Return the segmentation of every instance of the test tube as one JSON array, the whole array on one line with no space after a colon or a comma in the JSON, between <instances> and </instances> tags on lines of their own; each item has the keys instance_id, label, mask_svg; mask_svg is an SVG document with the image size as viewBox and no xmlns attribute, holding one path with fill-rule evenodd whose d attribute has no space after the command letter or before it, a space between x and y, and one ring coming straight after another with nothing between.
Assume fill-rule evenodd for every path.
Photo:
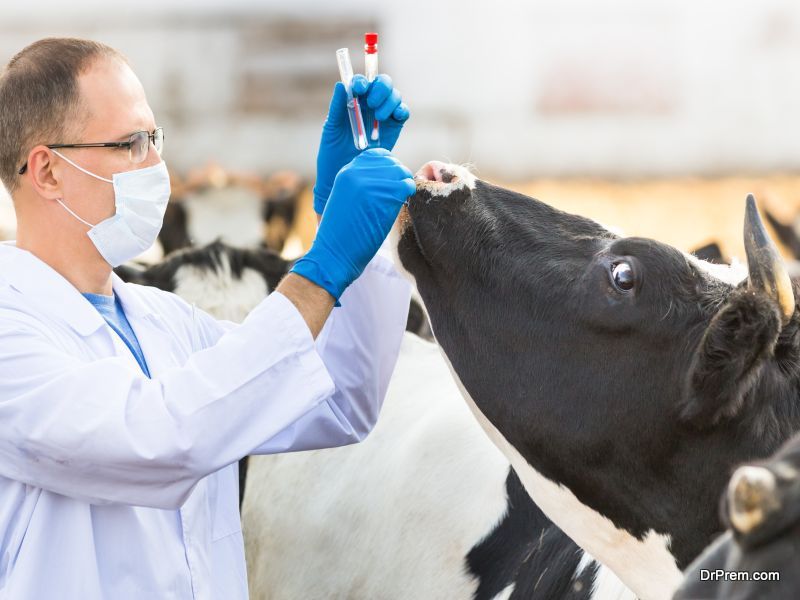
<instances>
[{"instance_id":1,"label":"test tube","mask_svg":"<svg viewBox=\"0 0 800 600\"><path fill-rule=\"evenodd\" d=\"M365 34L365 74L370 83L374 80L378 73L378 34L373 32L369 32ZM380 145L379 130L379 121L373 117L371 120L372 124L370 136L370 145ZM372 111L367 112L372 116Z\"/></svg>"},{"instance_id":2,"label":"test tube","mask_svg":"<svg viewBox=\"0 0 800 600\"><path fill-rule=\"evenodd\" d=\"M348 48L342 48L336 51L337 61L341 80L345 87L347 92L347 107L353 139L355 147L361 150L367 148L368 144L364 126L364 122L358 100L353 94L351 84L353 75L353 71Z\"/></svg>"}]
</instances>

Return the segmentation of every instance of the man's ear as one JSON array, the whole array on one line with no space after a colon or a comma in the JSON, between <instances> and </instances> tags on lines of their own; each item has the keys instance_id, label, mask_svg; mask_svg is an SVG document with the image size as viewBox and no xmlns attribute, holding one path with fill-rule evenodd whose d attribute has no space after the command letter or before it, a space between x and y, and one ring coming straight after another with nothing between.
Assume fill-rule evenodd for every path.
<instances>
[{"instance_id":1,"label":"man's ear","mask_svg":"<svg viewBox=\"0 0 800 600\"><path fill-rule=\"evenodd\" d=\"M681 414L682 419L702 428L714 425L723 418L735 416L741 408L744 398L755 382L766 360L772 356L782 326L780 309L773 300L757 290L741 287L733 292L709 324L696 351L685 383L683 408Z\"/></svg>"},{"instance_id":2,"label":"man's ear","mask_svg":"<svg viewBox=\"0 0 800 600\"><path fill-rule=\"evenodd\" d=\"M53 154L51 150L45 146L39 145L32 148L28 155L27 166L27 170L23 177L27 177L38 194L44 198L51 199L62 198L60 181L54 167Z\"/></svg>"}]
</instances>

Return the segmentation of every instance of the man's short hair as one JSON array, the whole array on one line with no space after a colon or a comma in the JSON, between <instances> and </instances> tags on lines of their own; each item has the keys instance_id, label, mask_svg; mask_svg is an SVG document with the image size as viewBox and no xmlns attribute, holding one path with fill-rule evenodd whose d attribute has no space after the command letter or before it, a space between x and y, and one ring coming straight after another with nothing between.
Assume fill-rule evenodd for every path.
<instances>
[{"instance_id":1,"label":"man's short hair","mask_svg":"<svg viewBox=\"0 0 800 600\"><path fill-rule=\"evenodd\" d=\"M80 140L66 138L70 136L77 137L83 129L84 112L79 92L78 77L99 57L112 57L128 62L120 52L100 42L73 38L46 38L30 44L13 57L0 77L0 180L11 194L19 184L18 171L25 162L30 149L39 144L74 143Z\"/></svg>"}]
</instances>

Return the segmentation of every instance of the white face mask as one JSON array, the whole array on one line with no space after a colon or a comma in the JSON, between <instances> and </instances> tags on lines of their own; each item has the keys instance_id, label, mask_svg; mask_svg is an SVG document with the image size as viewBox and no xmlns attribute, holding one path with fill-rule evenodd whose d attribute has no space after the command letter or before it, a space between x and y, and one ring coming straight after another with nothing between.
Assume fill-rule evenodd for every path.
<instances>
[{"instance_id":1,"label":"white face mask","mask_svg":"<svg viewBox=\"0 0 800 600\"><path fill-rule=\"evenodd\" d=\"M78 220L91 228L87 233L98 251L111 266L115 267L134 258L149 248L155 242L160 231L171 191L168 172L164 160L150 167L119 173L114 173L111 179L103 178L81 167L54 149L54 153L79 170L95 178L112 184L114 188L116 214L94 225L84 220L58 199L59 204Z\"/></svg>"}]
</instances>

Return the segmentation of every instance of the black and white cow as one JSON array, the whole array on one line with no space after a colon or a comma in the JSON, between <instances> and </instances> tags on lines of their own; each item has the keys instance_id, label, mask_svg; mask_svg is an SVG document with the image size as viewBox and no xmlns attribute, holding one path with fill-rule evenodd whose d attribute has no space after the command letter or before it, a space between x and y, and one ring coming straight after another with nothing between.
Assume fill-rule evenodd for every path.
<instances>
[{"instance_id":1,"label":"black and white cow","mask_svg":"<svg viewBox=\"0 0 800 600\"><path fill-rule=\"evenodd\" d=\"M545 517L528 496L508 462L480 428L462 398L438 347L408 332L404 338L398 362L377 427L363 443L336 449L249 458L243 508L243 528L246 542L251 595L254 599L403 598L481 599L512 598L633 599L633 595L610 570L597 563ZM206 247L180 251L146 270L126 266L117 270L123 278L173 291L218 317L238 321L279 281L289 264L266 250L242 250L217 242ZM246 472L240 468L242 486Z\"/></svg>"},{"instance_id":2,"label":"black and white cow","mask_svg":"<svg viewBox=\"0 0 800 600\"><path fill-rule=\"evenodd\" d=\"M633 600L634 596L610 570L594 561L557 527L534 505L508 462L480 428L460 394L437 347L409 333L403 339L400 354L377 426L361 444L334 449L251 458L242 512L250 592L253 600L325 599L329 598L370 599L482 600L515 598Z\"/></svg>"},{"instance_id":3,"label":"black and white cow","mask_svg":"<svg viewBox=\"0 0 800 600\"><path fill-rule=\"evenodd\" d=\"M248 246L260 243L276 252L281 252L294 226L300 200L307 186L300 176L290 171L279 171L262 180L257 177L232 174L213 164L185 181L177 177L172 180L172 194L158 238L165 255L186 247L204 245L219 237Z\"/></svg>"},{"instance_id":4,"label":"black and white cow","mask_svg":"<svg viewBox=\"0 0 800 600\"><path fill-rule=\"evenodd\" d=\"M800 436L796 435L781 450L768 460L740 467L735 472L724 495L721 510L722 518L729 530L711 545L687 570L684 583L676 595L677 600L713 599L718 600L771 600L796 599L800 594Z\"/></svg>"},{"instance_id":5,"label":"black and white cow","mask_svg":"<svg viewBox=\"0 0 800 600\"><path fill-rule=\"evenodd\" d=\"M235 247L218 240L205 246L185 248L172 253L159 263L145 267L129 264L115 268L115 272L124 280L135 283L154 286L167 291L173 292L218 318L238 322L242 321L253 307L278 285L281 278L287 273L291 263L269 249L263 248L246 249Z\"/></svg>"},{"instance_id":6,"label":"black and white cow","mask_svg":"<svg viewBox=\"0 0 800 600\"><path fill-rule=\"evenodd\" d=\"M475 416L512 464L525 488L543 512L581 546L610 568L641 598L669 598L681 582L683 570L722 529L717 513L718 499L736 465L771 455L799 426L800 324L790 280L764 229L752 197L748 197L745 234L749 271L736 278L651 238L621 238L588 219L562 212L534 199L478 180L464 168L433 162L425 165L417 175L418 190L409 202L406 225L398 244L399 257L414 279L428 310L434 333Z\"/></svg>"},{"instance_id":7,"label":"black and white cow","mask_svg":"<svg viewBox=\"0 0 800 600\"><path fill-rule=\"evenodd\" d=\"M265 247L243 248L232 246L220 240L202 246L182 248L172 253L159 263L150 266L131 264L122 265L115 270L120 277L130 282L154 286L177 294L219 318L238 322L244 319L248 312L276 286L294 262L284 259L271 249ZM406 330L430 340L432 336L425 311L416 293L411 300Z\"/></svg>"}]
</instances>

